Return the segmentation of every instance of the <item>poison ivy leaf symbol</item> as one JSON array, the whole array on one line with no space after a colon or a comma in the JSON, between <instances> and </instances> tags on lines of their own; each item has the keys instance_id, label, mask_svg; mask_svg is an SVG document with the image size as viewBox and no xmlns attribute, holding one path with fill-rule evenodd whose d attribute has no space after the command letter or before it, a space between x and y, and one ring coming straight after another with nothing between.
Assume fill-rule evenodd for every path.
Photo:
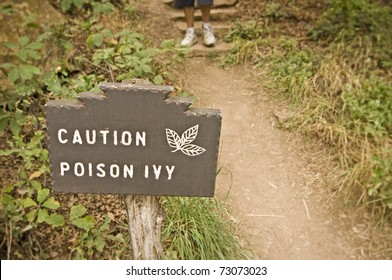
<instances>
[{"instance_id":1,"label":"poison ivy leaf symbol","mask_svg":"<svg viewBox=\"0 0 392 280\"><path fill-rule=\"evenodd\" d=\"M194 144L191 144L196 138L197 137L199 125L196 125L186 130L181 136L181 137L173 130L167 128L166 131L167 141L170 147L176 149L171 152L177 152L178 150L182 151L185 155L192 156L197 156L207 151L203 148Z\"/></svg>"}]
</instances>

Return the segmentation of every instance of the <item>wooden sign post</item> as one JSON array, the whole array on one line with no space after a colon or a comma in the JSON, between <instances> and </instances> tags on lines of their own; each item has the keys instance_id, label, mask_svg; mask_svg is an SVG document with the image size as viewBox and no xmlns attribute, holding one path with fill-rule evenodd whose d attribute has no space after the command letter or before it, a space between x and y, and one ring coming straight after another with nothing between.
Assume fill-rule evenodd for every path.
<instances>
[{"instance_id":1,"label":"wooden sign post","mask_svg":"<svg viewBox=\"0 0 392 280\"><path fill-rule=\"evenodd\" d=\"M46 105L46 116L51 168L52 187L55 192L75 193L118 194L125 195L133 254L135 259L157 259L162 253L162 246L160 240L163 213L159 203L159 196L195 196L206 197L214 195L217 159L221 126L221 112L215 109L195 109L189 108L192 102L188 99L167 96L173 91L171 86L141 85L129 83L101 83L100 87L104 94L92 93L82 93L78 95L78 101L49 101Z\"/></svg>"}]
</instances>

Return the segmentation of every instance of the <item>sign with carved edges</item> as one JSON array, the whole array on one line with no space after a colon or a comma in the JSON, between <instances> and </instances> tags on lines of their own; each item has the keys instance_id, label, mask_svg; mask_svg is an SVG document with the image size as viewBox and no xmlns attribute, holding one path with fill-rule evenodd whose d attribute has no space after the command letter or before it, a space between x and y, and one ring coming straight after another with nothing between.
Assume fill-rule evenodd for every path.
<instances>
[{"instance_id":1,"label":"sign with carved edges","mask_svg":"<svg viewBox=\"0 0 392 280\"><path fill-rule=\"evenodd\" d=\"M104 94L86 92L78 95L78 101L49 101L46 106L47 131L50 156L52 187L54 191L68 193L132 194L145 195L201 196L214 196L214 191L221 124L221 112L216 109L198 109L188 108L192 102L188 99L167 96L173 91L171 86L137 85L129 83L101 83L100 87Z\"/></svg>"}]
</instances>

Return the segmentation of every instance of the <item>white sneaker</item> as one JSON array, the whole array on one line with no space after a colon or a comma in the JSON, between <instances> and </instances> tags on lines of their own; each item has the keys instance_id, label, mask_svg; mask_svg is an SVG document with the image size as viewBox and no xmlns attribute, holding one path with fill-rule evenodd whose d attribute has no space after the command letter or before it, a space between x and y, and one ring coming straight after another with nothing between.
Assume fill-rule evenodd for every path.
<instances>
[{"instance_id":1,"label":"white sneaker","mask_svg":"<svg viewBox=\"0 0 392 280\"><path fill-rule=\"evenodd\" d=\"M211 47L211 46L215 45L216 41L216 39L213 33L212 28L210 24L204 24L203 22L202 26L203 38L203 42L207 47Z\"/></svg>"},{"instance_id":2,"label":"white sneaker","mask_svg":"<svg viewBox=\"0 0 392 280\"><path fill-rule=\"evenodd\" d=\"M197 35L196 31L192 28L188 28L185 35L184 39L181 42L181 46L186 47L190 47L196 43L197 41Z\"/></svg>"}]
</instances>

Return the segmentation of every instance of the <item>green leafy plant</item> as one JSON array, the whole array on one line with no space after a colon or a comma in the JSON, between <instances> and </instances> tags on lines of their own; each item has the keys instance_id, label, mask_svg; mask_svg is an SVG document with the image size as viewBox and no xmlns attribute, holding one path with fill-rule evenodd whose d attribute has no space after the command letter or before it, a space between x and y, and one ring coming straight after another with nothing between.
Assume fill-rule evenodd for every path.
<instances>
[{"instance_id":1,"label":"green leafy plant","mask_svg":"<svg viewBox=\"0 0 392 280\"><path fill-rule=\"evenodd\" d=\"M5 228L2 228L3 236L3 241L7 246L7 259L14 257L18 257L17 251L13 253L12 246L18 244L18 240L27 235L31 239L39 243L34 237L34 233L32 236L28 234L35 231L41 223L45 223L53 227L60 227L64 225L64 216L55 212L60 206L59 202L55 198L51 196L49 188L44 188L40 182L34 179L41 175L38 173L32 173L29 178L23 170L19 174L20 180L13 184L10 184L4 188L1 194L1 210L0 219L4 222Z\"/></svg>"},{"instance_id":2,"label":"green leafy plant","mask_svg":"<svg viewBox=\"0 0 392 280\"><path fill-rule=\"evenodd\" d=\"M90 215L86 215L87 209L82 205L78 205L76 206L72 206L70 210L70 223L82 230L83 230L79 237L78 241L78 245L72 250L76 252L74 259L84 259L86 255L91 257L93 254L95 249L101 252L104 248L105 244L103 236L99 234L102 230L101 229L93 230L96 225L95 219Z\"/></svg>"},{"instance_id":3,"label":"green leafy plant","mask_svg":"<svg viewBox=\"0 0 392 280\"><path fill-rule=\"evenodd\" d=\"M115 9L114 5L110 3L110 0L102 0L104 1L94 2L91 4L93 8L93 12L95 15L104 14L108 14L113 13Z\"/></svg>"},{"instance_id":4,"label":"green leafy plant","mask_svg":"<svg viewBox=\"0 0 392 280\"><path fill-rule=\"evenodd\" d=\"M109 74L112 79L119 81L129 78L141 78L149 80L157 84L162 84L164 81L164 76L165 72L160 71L162 67L156 62L162 60L159 58L168 53L173 53L171 64L185 55L178 54L176 49L168 41L162 42L162 49L148 47L148 43L146 38L142 34L125 29L114 35L109 31L97 25L98 33L92 34L88 37L87 42L88 46L93 49L92 63L96 68ZM81 58L85 61L89 58Z\"/></svg>"},{"instance_id":5,"label":"green leafy plant","mask_svg":"<svg viewBox=\"0 0 392 280\"><path fill-rule=\"evenodd\" d=\"M86 43L89 48L94 48L94 47L98 48L101 47L104 42L110 43L110 41L114 39L114 36L112 32L104 27L103 25L100 24L93 26L92 30L94 32L88 36L86 40Z\"/></svg>"},{"instance_id":6,"label":"green leafy plant","mask_svg":"<svg viewBox=\"0 0 392 280\"><path fill-rule=\"evenodd\" d=\"M228 42L234 42L238 40L256 40L263 35L263 30L261 27L260 22L256 21L252 21L244 23L239 21L236 21L231 29L228 34L225 35L224 40Z\"/></svg>"},{"instance_id":7,"label":"green leafy plant","mask_svg":"<svg viewBox=\"0 0 392 280\"><path fill-rule=\"evenodd\" d=\"M21 202L24 208L30 210L26 214L26 219L31 223L35 222L38 224L44 222L54 227L63 226L65 221L63 216L55 213L51 214L48 212L51 210L55 210L59 208L60 204L55 198L50 196L50 188L43 188L39 181L30 181L32 188L36 190L36 197L35 201L32 197L22 198Z\"/></svg>"},{"instance_id":8,"label":"green leafy plant","mask_svg":"<svg viewBox=\"0 0 392 280\"><path fill-rule=\"evenodd\" d=\"M266 8L265 12L266 16L271 17L273 20L278 21L283 17L287 16L286 12L283 9L280 3L273 1L274 2L269 2L266 4Z\"/></svg>"},{"instance_id":9,"label":"green leafy plant","mask_svg":"<svg viewBox=\"0 0 392 280\"><path fill-rule=\"evenodd\" d=\"M103 223L99 225L93 216L87 214L87 209L82 205L76 205L71 207L69 220L72 225L81 230L76 246L72 249L73 259L77 259L94 258L94 253L103 253L104 249L108 247L111 240L117 243L116 248L121 247L118 253L120 255L127 250L126 241L121 233L115 234L111 234L111 227L109 215L105 215Z\"/></svg>"},{"instance_id":10,"label":"green leafy plant","mask_svg":"<svg viewBox=\"0 0 392 280\"><path fill-rule=\"evenodd\" d=\"M9 72L7 73L8 77L12 82L16 82L17 80L24 81L30 79L35 75L42 74L39 68L32 65L26 63L31 59L36 60L40 59L41 55L39 51L42 47L42 42L30 42L30 40L27 36L23 36L18 39L18 42L7 42L2 44L12 51L22 62L21 64L17 65L9 63L3 64L0 65L2 68L9 69Z\"/></svg>"},{"instance_id":11,"label":"green leafy plant","mask_svg":"<svg viewBox=\"0 0 392 280\"><path fill-rule=\"evenodd\" d=\"M12 15L14 12L13 6L11 5L2 5L0 9L0 13L6 15Z\"/></svg>"},{"instance_id":12,"label":"green leafy plant","mask_svg":"<svg viewBox=\"0 0 392 280\"><path fill-rule=\"evenodd\" d=\"M42 90L40 86L40 80L41 70L36 66L41 58L41 50L43 46L42 42L32 40L26 36L21 36L17 42L7 42L2 44L10 50L10 56L14 56L15 61L1 64L0 68L7 76L13 87L5 90L2 101L3 109L0 115L0 128L5 129L9 125L14 135L17 135L27 119L26 111L36 109L35 104L34 95L38 95L42 93Z\"/></svg>"},{"instance_id":13,"label":"green leafy plant","mask_svg":"<svg viewBox=\"0 0 392 280\"><path fill-rule=\"evenodd\" d=\"M83 7L90 8L92 7L93 13L94 15L107 14L114 12L115 8L115 7L111 2L110 0L99 0L101 1L93 0L61 0L60 3L60 7L63 12L68 12L73 10L71 9L81 10Z\"/></svg>"},{"instance_id":14,"label":"green leafy plant","mask_svg":"<svg viewBox=\"0 0 392 280\"><path fill-rule=\"evenodd\" d=\"M61 0L60 2L60 6L63 12L67 12L68 11L73 7L78 8L76 9L80 9L84 6L83 5L89 2L89 0Z\"/></svg>"},{"instance_id":15,"label":"green leafy plant","mask_svg":"<svg viewBox=\"0 0 392 280\"><path fill-rule=\"evenodd\" d=\"M42 174L48 171L48 152L46 149L42 149L41 142L44 136L41 130L34 133L34 134L28 142L25 142L19 135L15 135L13 139L15 141L10 141L10 149L4 150L0 150L0 156L6 156L15 155L23 159L24 165L27 170L38 168Z\"/></svg>"},{"instance_id":16,"label":"green leafy plant","mask_svg":"<svg viewBox=\"0 0 392 280\"><path fill-rule=\"evenodd\" d=\"M145 48L145 43L143 43L145 39L141 34L129 31L130 30L124 30L113 37L117 40L113 44L109 44L109 47L99 49L94 52L93 61L95 65L105 64L110 70L120 72L116 79L120 81L127 78L134 77L138 78L145 77L149 77L153 74L151 64L153 57L157 50L152 48Z\"/></svg>"}]
</instances>

